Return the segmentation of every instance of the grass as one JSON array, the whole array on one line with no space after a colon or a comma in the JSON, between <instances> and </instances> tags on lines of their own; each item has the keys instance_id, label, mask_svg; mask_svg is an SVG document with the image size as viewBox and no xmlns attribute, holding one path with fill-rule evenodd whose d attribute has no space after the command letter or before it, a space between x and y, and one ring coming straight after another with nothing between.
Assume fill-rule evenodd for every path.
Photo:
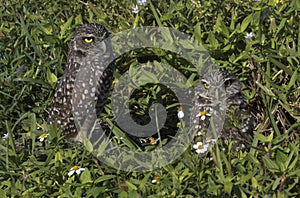
<instances>
[{"instance_id":1,"label":"grass","mask_svg":"<svg viewBox=\"0 0 300 198\"><path fill-rule=\"evenodd\" d=\"M114 1L100 2L71 1L62 0L54 2L15 0L8 2L0 1L1 7L0 22L0 135L8 134L8 139L1 139L0 150L0 197L218 197L298 197L300 189L299 179L300 175L299 149L300 121L300 66L300 31L299 20L300 4L298 0L272 0L248 1L226 0L190 1L147 1L146 6L140 6L139 14L133 14L131 8L135 6L136 1ZM46 124L47 113L59 78L63 73L66 62L67 44L76 26L88 22L102 23L111 32L115 33L135 27L150 26L170 27L185 33L201 43L214 59L219 68L228 70L239 78L243 84L243 92L252 108L257 121L251 148L244 151L237 151L220 140L205 157L200 157L192 149L187 149L176 161L159 169L146 172L128 172L114 169L96 160L84 146L65 141L59 130ZM157 49L147 49L148 56L140 58L139 51L130 52L116 60L115 84L123 72L129 70L133 72L136 64L149 60L172 64L181 71L195 84L198 78L195 70L179 58L172 58L172 53ZM135 98L142 114L154 96L170 105L173 97L163 94L159 97L160 87L145 87L145 93L138 93ZM75 165L86 168L81 174L68 177L69 169ZM106 107L105 119L112 119L109 102ZM50 133L45 142L40 142L37 138L44 133ZM121 145L130 149L135 149L131 141L125 142ZM254 32L254 38L245 39L246 33ZM176 105L169 107L176 112ZM156 184L151 183L156 178Z\"/></svg>"}]
</instances>

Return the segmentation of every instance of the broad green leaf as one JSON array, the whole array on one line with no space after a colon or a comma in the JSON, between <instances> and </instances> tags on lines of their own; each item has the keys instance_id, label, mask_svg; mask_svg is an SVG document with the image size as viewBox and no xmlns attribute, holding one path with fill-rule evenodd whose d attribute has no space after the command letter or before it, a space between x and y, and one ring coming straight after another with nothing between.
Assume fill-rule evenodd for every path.
<instances>
[{"instance_id":1,"label":"broad green leaf","mask_svg":"<svg viewBox=\"0 0 300 198\"><path fill-rule=\"evenodd\" d=\"M278 150L276 156L276 162L284 163L287 162L288 158L282 151Z\"/></svg>"},{"instance_id":2,"label":"broad green leaf","mask_svg":"<svg viewBox=\"0 0 300 198\"><path fill-rule=\"evenodd\" d=\"M96 156L97 154L97 156L101 156L107 147L107 146L109 142L102 141L98 147L97 152Z\"/></svg>"},{"instance_id":3,"label":"broad green leaf","mask_svg":"<svg viewBox=\"0 0 300 198\"><path fill-rule=\"evenodd\" d=\"M216 155L215 156L217 164L216 163L218 170L219 168L218 176L220 179L224 181L225 179L225 178L223 170L222 162L220 154L220 150L217 144L216 146L216 153L215 151Z\"/></svg>"},{"instance_id":4,"label":"broad green leaf","mask_svg":"<svg viewBox=\"0 0 300 198\"><path fill-rule=\"evenodd\" d=\"M159 82L156 76L152 73L146 70L142 69L141 73L141 77L138 79L139 83L143 83L141 84L148 83L157 83Z\"/></svg>"},{"instance_id":5,"label":"broad green leaf","mask_svg":"<svg viewBox=\"0 0 300 198\"><path fill-rule=\"evenodd\" d=\"M200 23L197 23L194 27L194 35L195 39L199 42L201 42L201 30Z\"/></svg>"},{"instance_id":6,"label":"broad green leaf","mask_svg":"<svg viewBox=\"0 0 300 198\"><path fill-rule=\"evenodd\" d=\"M137 190L138 189L135 185L128 181L125 181L125 182L129 189L133 190Z\"/></svg>"},{"instance_id":7,"label":"broad green leaf","mask_svg":"<svg viewBox=\"0 0 300 198\"><path fill-rule=\"evenodd\" d=\"M130 192L129 190L128 196L129 198L134 197L140 197L139 193L135 190L131 190Z\"/></svg>"},{"instance_id":8,"label":"broad green leaf","mask_svg":"<svg viewBox=\"0 0 300 198\"><path fill-rule=\"evenodd\" d=\"M277 177L273 183L272 188L272 190L278 189L277 188L280 183L281 178L279 176L278 179Z\"/></svg>"},{"instance_id":9,"label":"broad green leaf","mask_svg":"<svg viewBox=\"0 0 300 198\"><path fill-rule=\"evenodd\" d=\"M293 74L287 86L285 86L285 90L286 92L290 90L292 87L296 85L295 83L297 79L298 75L299 77L298 70L296 69Z\"/></svg>"},{"instance_id":10,"label":"broad green leaf","mask_svg":"<svg viewBox=\"0 0 300 198\"><path fill-rule=\"evenodd\" d=\"M94 181L95 183L99 183L104 181L112 179L116 177L116 175L104 175L102 176L101 176Z\"/></svg>"},{"instance_id":11,"label":"broad green leaf","mask_svg":"<svg viewBox=\"0 0 300 198\"><path fill-rule=\"evenodd\" d=\"M139 16L140 15L136 14L135 19L133 24L133 28L136 28L138 24L139 20Z\"/></svg>"},{"instance_id":12,"label":"broad green leaf","mask_svg":"<svg viewBox=\"0 0 300 198\"><path fill-rule=\"evenodd\" d=\"M233 178L227 177L224 183L224 190L229 194L230 194L232 190L233 184L231 181Z\"/></svg>"},{"instance_id":13,"label":"broad green leaf","mask_svg":"<svg viewBox=\"0 0 300 198\"><path fill-rule=\"evenodd\" d=\"M74 16L73 14L65 23L60 26L60 39L64 38L65 36L65 32L66 34L67 29L69 29L73 20Z\"/></svg>"},{"instance_id":14,"label":"broad green leaf","mask_svg":"<svg viewBox=\"0 0 300 198\"><path fill-rule=\"evenodd\" d=\"M36 117L35 113L29 113L28 116L28 120L30 127L30 131L32 132L36 131L37 127L36 122L37 124Z\"/></svg>"},{"instance_id":15,"label":"broad green leaf","mask_svg":"<svg viewBox=\"0 0 300 198\"><path fill-rule=\"evenodd\" d=\"M276 156L276 162L280 168L281 171L285 172L287 167L285 164L286 163L288 158L282 151L278 150Z\"/></svg>"},{"instance_id":16,"label":"broad green leaf","mask_svg":"<svg viewBox=\"0 0 300 198\"><path fill-rule=\"evenodd\" d=\"M82 197L82 189L79 187L78 186L75 190L74 197Z\"/></svg>"},{"instance_id":17,"label":"broad green leaf","mask_svg":"<svg viewBox=\"0 0 300 198\"><path fill-rule=\"evenodd\" d=\"M6 192L2 189L0 189L0 197L2 198L6 198Z\"/></svg>"},{"instance_id":18,"label":"broad green leaf","mask_svg":"<svg viewBox=\"0 0 300 198\"><path fill-rule=\"evenodd\" d=\"M290 163L290 160L287 161L286 165L288 165L288 169L291 170L294 168L298 161L298 157L295 157L293 161Z\"/></svg>"},{"instance_id":19,"label":"broad green leaf","mask_svg":"<svg viewBox=\"0 0 300 198\"><path fill-rule=\"evenodd\" d=\"M85 137L83 141L83 143L86 148L88 152L92 153L93 151L93 146L89 139Z\"/></svg>"},{"instance_id":20,"label":"broad green leaf","mask_svg":"<svg viewBox=\"0 0 300 198\"><path fill-rule=\"evenodd\" d=\"M104 193L106 191L106 187L94 187L89 189L88 189L87 193L87 197L100 197L100 195Z\"/></svg>"},{"instance_id":21,"label":"broad green leaf","mask_svg":"<svg viewBox=\"0 0 300 198\"><path fill-rule=\"evenodd\" d=\"M50 35L52 35L53 31L52 26L48 25L43 25L45 26L40 26L42 30L43 30L45 34Z\"/></svg>"},{"instance_id":22,"label":"broad green leaf","mask_svg":"<svg viewBox=\"0 0 300 198\"><path fill-rule=\"evenodd\" d=\"M122 198L129 198L129 196L127 192L126 191L122 191L119 193L119 197Z\"/></svg>"},{"instance_id":23,"label":"broad green leaf","mask_svg":"<svg viewBox=\"0 0 300 198\"><path fill-rule=\"evenodd\" d=\"M264 156L263 157L263 161L267 169L268 169L272 172L279 172L279 168L277 164L272 160Z\"/></svg>"},{"instance_id":24,"label":"broad green leaf","mask_svg":"<svg viewBox=\"0 0 300 198\"><path fill-rule=\"evenodd\" d=\"M49 71L51 70L47 70L47 81L50 82L48 83L52 85L56 84L58 80L55 74L51 72Z\"/></svg>"},{"instance_id":25,"label":"broad green leaf","mask_svg":"<svg viewBox=\"0 0 300 198\"><path fill-rule=\"evenodd\" d=\"M60 152L56 152L55 157L55 162L61 162L62 164L63 160L62 162L62 157Z\"/></svg>"},{"instance_id":26,"label":"broad green leaf","mask_svg":"<svg viewBox=\"0 0 300 198\"><path fill-rule=\"evenodd\" d=\"M147 182L148 181L150 176L151 176L152 173L150 171L147 175L146 173L144 177L142 180L141 182L140 180L139 187L140 188L144 188L146 186Z\"/></svg>"},{"instance_id":27,"label":"broad green leaf","mask_svg":"<svg viewBox=\"0 0 300 198\"><path fill-rule=\"evenodd\" d=\"M210 44L212 48L216 48L220 45L219 44L216 38L215 39L215 35L211 32L208 34L208 41Z\"/></svg>"},{"instance_id":28,"label":"broad green leaf","mask_svg":"<svg viewBox=\"0 0 300 198\"><path fill-rule=\"evenodd\" d=\"M87 168L81 173L80 178L80 180L82 184L91 183L93 182L91 176L90 172Z\"/></svg>"},{"instance_id":29,"label":"broad green leaf","mask_svg":"<svg viewBox=\"0 0 300 198\"><path fill-rule=\"evenodd\" d=\"M213 194L214 195L218 195L218 191L224 187L221 185L212 185L207 188L207 193Z\"/></svg>"},{"instance_id":30,"label":"broad green leaf","mask_svg":"<svg viewBox=\"0 0 300 198\"><path fill-rule=\"evenodd\" d=\"M24 22L26 21L22 18L24 17L20 15L18 18L19 18L22 31L24 31L26 35L25 39L27 40L28 39L32 48L33 48L35 53L40 57L42 57L41 52L37 47L37 45L32 36L34 36L29 32L28 25Z\"/></svg>"},{"instance_id":31,"label":"broad green leaf","mask_svg":"<svg viewBox=\"0 0 300 198\"><path fill-rule=\"evenodd\" d=\"M240 192L242 196L240 197L244 198L248 198L248 197L242 189L243 188L239 188L240 190Z\"/></svg>"},{"instance_id":32,"label":"broad green leaf","mask_svg":"<svg viewBox=\"0 0 300 198\"><path fill-rule=\"evenodd\" d=\"M259 164L260 163L258 159L251 153L247 153L249 154L247 156L249 160L256 164Z\"/></svg>"},{"instance_id":33,"label":"broad green leaf","mask_svg":"<svg viewBox=\"0 0 300 198\"><path fill-rule=\"evenodd\" d=\"M258 184L258 182L256 178L254 177L251 178L252 187L255 189L257 188Z\"/></svg>"},{"instance_id":34,"label":"broad green leaf","mask_svg":"<svg viewBox=\"0 0 300 198\"><path fill-rule=\"evenodd\" d=\"M218 15L216 23L214 27L215 31L218 31L216 32L221 33L227 37L229 37L229 33L228 29L225 24L223 20L222 15Z\"/></svg>"},{"instance_id":35,"label":"broad green leaf","mask_svg":"<svg viewBox=\"0 0 300 198\"><path fill-rule=\"evenodd\" d=\"M159 27L163 27L162 22L161 24L160 16L159 18L157 11L156 13L156 9L150 0L149 2L150 8L154 16Z\"/></svg>"},{"instance_id":36,"label":"broad green leaf","mask_svg":"<svg viewBox=\"0 0 300 198\"><path fill-rule=\"evenodd\" d=\"M259 140L263 142L266 142L267 143L272 141L273 139L273 132L270 132L272 133L268 136L267 137L262 134L261 134L257 132L253 134L255 135L254 136Z\"/></svg>"},{"instance_id":37,"label":"broad green leaf","mask_svg":"<svg viewBox=\"0 0 300 198\"><path fill-rule=\"evenodd\" d=\"M252 19L252 14L249 15L245 18L244 19L241 24L240 29L241 32L244 32L246 30Z\"/></svg>"},{"instance_id":38,"label":"broad green leaf","mask_svg":"<svg viewBox=\"0 0 300 198\"><path fill-rule=\"evenodd\" d=\"M287 18L283 18L280 22L279 26L277 28L276 36L277 38L278 34L280 34L282 29L286 26L287 22Z\"/></svg>"},{"instance_id":39,"label":"broad green leaf","mask_svg":"<svg viewBox=\"0 0 300 198\"><path fill-rule=\"evenodd\" d=\"M249 181L253 176L254 178L254 176L257 172L257 170L253 171L251 171L251 172L245 175L242 175L244 176L240 178L238 182L235 183L235 185L242 184L242 185L246 183L249 183Z\"/></svg>"}]
</instances>

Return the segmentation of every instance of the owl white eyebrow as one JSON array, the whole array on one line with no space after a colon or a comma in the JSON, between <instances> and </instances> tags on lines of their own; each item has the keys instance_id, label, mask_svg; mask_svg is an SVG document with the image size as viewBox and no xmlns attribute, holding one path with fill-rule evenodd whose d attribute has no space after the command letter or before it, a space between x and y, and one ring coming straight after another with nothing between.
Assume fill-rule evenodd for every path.
<instances>
[{"instance_id":1,"label":"owl white eyebrow","mask_svg":"<svg viewBox=\"0 0 300 198\"><path fill-rule=\"evenodd\" d=\"M210 81L204 80L206 79L201 79L201 83L202 82L208 83Z\"/></svg>"},{"instance_id":2,"label":"owl white eyebrow","mask_svg":"<svg viewBox=\"0 0 300 198\"><path fill-rule=\"evenodd\" d=\"M234 80L236 79L232 77L228 77L224 79L226 80L224 81L230 80Z\"/></svg>"},{"instance_id":3,"label":"owl white eyebrow","mask_svg":"<svg viewBox=\"0 0 300 198\"><path fill-rule=\"evenodd\" d=\"M95 35L93 34L88 34L83 36L84 38L87 37L95 37Z\"/></svg>"}]
</instances>

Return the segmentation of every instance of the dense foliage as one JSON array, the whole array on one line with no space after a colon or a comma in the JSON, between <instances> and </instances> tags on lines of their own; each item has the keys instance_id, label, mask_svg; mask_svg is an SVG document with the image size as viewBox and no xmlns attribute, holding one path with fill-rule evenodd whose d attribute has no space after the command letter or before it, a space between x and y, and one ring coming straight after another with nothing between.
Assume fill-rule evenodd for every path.
<instances>
[{"instance_id":1,"label":"dense foliage","mask_svg":"<svg viewBox=\"0 0 300 198\"><path fill-rule=\"evenodd\" d=\"M66 1L44 1L14 0L0 2L0 72L0 134L7 137L0 139L0 197L171 197L300 197L300 164L299 159L300 111L300 0L218 0L196 1L190 0L166 1L148 0L145 5L138 5L139 12L134 14L132 9L138 3L134 1ZM210 53L220 69L225 69L238 76L244 86L243 92L254 110L257 121L252 144L248 149L237 151L229 145L218 141L205 157L199 155L190 148L176 161L160 169L145 173L125 172L114 169L96 160L84 146L66 141L59 130L46 124L47 112L53 96L53 92L59 78L63 73L66 62L67 43L77 25L88 22L95 22L103 24L110 32L115 33L135 27L149 26L172 27L190 36L201 43ZM123 72L134 69L134 65L140 61L139 52L133 52L116 60L115 84ZM147 49L155 61L168 62L169 53L156 49ZM149 104L148 94L160 91L156 86L136 98L140 104ZM68 177L68 172L75 164L86 169L80 173ZM110 120L110 103L107 103L104 117ZM192 76L191 81L196 82L198 77L189 70L185 75ZM49 134L43 141L39 141L38 137L44 133ZM174 59L174 67L180 67L178 62ZM123 142L131 149L130 142Z\"/></svg>"}]
</instances>

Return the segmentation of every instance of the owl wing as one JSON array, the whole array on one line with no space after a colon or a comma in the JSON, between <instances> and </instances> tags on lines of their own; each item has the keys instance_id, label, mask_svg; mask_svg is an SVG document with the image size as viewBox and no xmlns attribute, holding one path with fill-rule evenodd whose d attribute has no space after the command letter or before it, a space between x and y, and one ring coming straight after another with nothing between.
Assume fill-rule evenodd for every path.
<instances>
[{"instance_id":1,"label":"owl wing","mask_svg":"<svg viewBox=\"0 0 300 198\"><path fill-rule=\"evenodd\" d=\"M225 139L230 139L235 141L233 142L237 145L247 144L251 144L253 135L254 123L254 118L251 113L247 105L237 106L233 105L228 108L228 109L226 118L224 126L224 130L222 134L222 138Z\"/></svg>"},{"instance_id":2,"label":"owl wing","mask_svg":"<svg viewBox=\"0 0 300 198\"><path fill-rule=\"evenodd\" d=\"M56 89L54 94L54 98L49 112L48 123L51 124L55 123L60 127L63 129L63 133L67 136L73 136L77 134L77 130L75 125L74 118L72 114L72 107L71 103L72 99L72 95L74 84L75 76L77 71L79 67L77 64L72 65L74 66L75 70L72 71L66 70L64 74L61 78ZM71 64L73 63L68 63Z\"/></svg>"}]
</instances>

